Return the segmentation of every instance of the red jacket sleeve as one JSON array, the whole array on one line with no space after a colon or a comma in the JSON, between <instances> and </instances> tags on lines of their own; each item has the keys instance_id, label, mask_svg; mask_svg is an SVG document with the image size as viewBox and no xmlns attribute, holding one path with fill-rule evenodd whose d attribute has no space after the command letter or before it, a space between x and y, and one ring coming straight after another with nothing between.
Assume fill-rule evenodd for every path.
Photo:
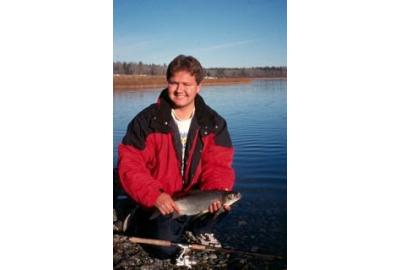
<instances>
[{"instance_id":1,"label":"red jacket sleeve","mask_svg":"<svg viewBox=\"0 0 400 270\"><path fill-rule=\"evenodd\" d=\"M142 150L138 149L130 145L119 144L119 173L121 184L125 191L137 202L143 206L148 207L153 207L157 197L161 194L162 184L151 176L146 164L151 157L151 151L150 146L148 146Z\"/></svg>"},{"instance_id":2,"label":"red jacket sleeve","mask_svg":"<svg viewBox=\"0 0 400 270\"><path fill-rule=\"evenodd\" d=\"M234 151L226 125L225 121L223 119L218 130L203 138L204 144L202 159L202 161L201 190L227 190L231 191L233 188L235 177L235 173L232 167L233 157Z\"/></svg>"}]
</instances>

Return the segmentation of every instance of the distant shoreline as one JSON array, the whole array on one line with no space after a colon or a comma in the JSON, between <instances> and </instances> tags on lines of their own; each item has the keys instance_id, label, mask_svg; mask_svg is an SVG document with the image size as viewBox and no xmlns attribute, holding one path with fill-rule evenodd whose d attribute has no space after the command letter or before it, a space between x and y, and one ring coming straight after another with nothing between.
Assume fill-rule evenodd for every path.
<instances>
[{"instance_id":1,"label":"distant shoreline","mask_svg":"<svg viewBox=\"0 0 400 270\"><path fill-rule=\"evenodd\" d=\"M159 76L123 75L113 75L113 89L116 90L144 89L162 87L166 87L167 84L165 76ZM269 78L265 77L257 78L242 77L234 78L217 78L214 77L210 78L206 78L203 82L203 86L214 85L244 84L249 83L256 79L269 80L279 80L286 79L286 77Z\"/></svg>"}]
</instances>

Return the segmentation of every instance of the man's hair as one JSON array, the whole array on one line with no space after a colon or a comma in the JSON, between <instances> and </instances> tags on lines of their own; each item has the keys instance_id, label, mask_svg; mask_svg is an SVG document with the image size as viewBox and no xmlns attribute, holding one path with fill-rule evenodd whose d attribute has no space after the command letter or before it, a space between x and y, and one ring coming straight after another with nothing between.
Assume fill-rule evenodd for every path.
<instances>
[{"instance_id":1,"label":"man's hair","mask_svg":"<svg viewBox=\"0 0 400 270\"><path fill-rule=\"evenodd\" d=\"M200 84L202 80L203 80L205 76L205 72L199 61L195 58L191 56L179 55L175 58L174 58L168 66L166 75L167 79L168 82L172 76L177 72L181 71L185 71L189 72L192 76L195 76L196 82L198 84Z\"/></svg>"}]
</instances>

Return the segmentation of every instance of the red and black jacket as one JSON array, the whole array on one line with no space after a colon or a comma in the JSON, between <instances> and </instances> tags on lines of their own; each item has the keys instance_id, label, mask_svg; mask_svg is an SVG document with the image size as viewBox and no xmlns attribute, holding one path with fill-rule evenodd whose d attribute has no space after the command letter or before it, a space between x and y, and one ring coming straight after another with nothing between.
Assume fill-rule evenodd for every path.
<instances>
[{"instance_id":1,"label":"red and black jacket","mask_svg":"<svg viewBox=\"0 0 400 270\"><path fill-rule=\"evenodd\" d=\"M151 105L138 114L130 123L126 134L119 146L119 161L118 168L122 186L127 193L137 202L144 207L152 207L162 191L171 195L197 188L201 190L232 190L235 176L232 166L233 156L233 148L225 120L209 107L198 94L195 99L195 113L189 130L184 161L184 176L181 176L182 148L178 129L171 115L171 102L165 89L161 93L157 103Z\"/></svg>"}]
</instances>

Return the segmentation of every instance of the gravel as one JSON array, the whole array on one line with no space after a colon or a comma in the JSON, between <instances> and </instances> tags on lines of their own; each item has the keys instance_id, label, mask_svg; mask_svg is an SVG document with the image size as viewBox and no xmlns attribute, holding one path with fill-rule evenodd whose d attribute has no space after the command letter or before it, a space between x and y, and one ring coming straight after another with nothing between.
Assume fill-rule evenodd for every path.
<instances>
[{"instance_id":1,"label":"gravel","mask_svg":"<svg viewBox=\"0 0 400 270\"><path fill-rule=\"evenodd\" d=\"M127 236L116 234L114 234L114 246L113 244L114 253L113 262L115 270L124 269L138 269L142 270L169 269L183 269L186 267L177 267L170 259L166 260L161 260L151 257L144 251L140 245L130 242ZM229 255L217 252L202 252L194 251L190 253L191 259L197 260L197 264L192 266L192 269L196 270L217 269L284 269L284 262L282 261L273 262L254 257L246 256L239 256L231 254Z\"/></svg>"}]
</instances>

